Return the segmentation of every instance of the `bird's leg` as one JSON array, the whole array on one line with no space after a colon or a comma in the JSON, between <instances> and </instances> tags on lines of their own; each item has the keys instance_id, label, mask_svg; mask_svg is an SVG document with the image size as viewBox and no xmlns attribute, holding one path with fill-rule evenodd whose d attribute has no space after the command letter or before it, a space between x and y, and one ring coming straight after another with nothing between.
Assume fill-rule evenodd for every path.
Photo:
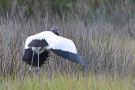
<instances>
[{"instance_id":1,"label":"bird's leg","mask_svg":"<svg viewBox=\"0 0 135 90\"><path fill-rule=\"evenodd\" d=\"M33 63L34 56L35 52L33 51L32 59L31 64L31 66L29 68L29 74L31 72Z\"/></svg>"},{"instance_id":2,"label":"bird's leg","mask_svg":"<svg viewBox=\"0 0 135 90\"><path fill-rule=\"evenodd\" d=\"M39 53L37 53L38 55L38 63L37 67L36 72L38 72L40 68L39 67Z\"/></svg>"}]
</instances>

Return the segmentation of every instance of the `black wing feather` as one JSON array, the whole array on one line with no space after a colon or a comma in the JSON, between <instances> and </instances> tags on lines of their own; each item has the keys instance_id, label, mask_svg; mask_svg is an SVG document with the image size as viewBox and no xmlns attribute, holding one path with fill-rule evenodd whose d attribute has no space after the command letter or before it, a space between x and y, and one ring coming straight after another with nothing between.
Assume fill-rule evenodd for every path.
<instances>
[{"instance_id":1,"label":"black wing feather","mask_svg":"<svg viewBox=\"0 0 135 90\"><path fill-rule=\"evenodd\" d=\"M41 47L48 46L48 44L46 40L44 39L40 40L38 39L34 39L36 40L32 40L28 45L30 47Z\"/></svg>"},{"instance_id":2,"label":"black wing feather","mask_svg":"<svg viewBox=\"0 0 135 90\"><path fill-rule=\"evenodd\" d=\"M85 63L78 54L75 54L67 51L57 50L52 49L53 52L57 55L64 58L70 60L68 61L76 62L74 63L85 65Z\"/></svg>"}]
</instances>

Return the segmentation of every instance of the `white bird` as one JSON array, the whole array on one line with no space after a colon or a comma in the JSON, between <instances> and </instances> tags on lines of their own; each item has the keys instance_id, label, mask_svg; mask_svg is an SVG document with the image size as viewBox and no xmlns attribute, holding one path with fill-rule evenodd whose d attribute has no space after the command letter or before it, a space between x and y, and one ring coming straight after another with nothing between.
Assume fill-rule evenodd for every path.
<instances>
[{"instance_id":1,"label":"white bird","mask_svg":"<svg viewBox=\"0 0 135 90\"><path fill-rule=\"evenodd\" d=\"M57 28L52 28L51 31L44 31L34 35L29 36L26 40L25 42L24 53L22 59L22 60L26 62L30 65L31 65L29 69L30 72L32 68L32 66L38 67L37 68L38 71L40 66L41 67L47 59L49 56L50 51L54 52L55 54L68 60L84 66L86 65L85 63L79 55L77 51L76 47L73 41L69 39L63 37L59 35L58 30Z\"/></svg>"}]
</instances>

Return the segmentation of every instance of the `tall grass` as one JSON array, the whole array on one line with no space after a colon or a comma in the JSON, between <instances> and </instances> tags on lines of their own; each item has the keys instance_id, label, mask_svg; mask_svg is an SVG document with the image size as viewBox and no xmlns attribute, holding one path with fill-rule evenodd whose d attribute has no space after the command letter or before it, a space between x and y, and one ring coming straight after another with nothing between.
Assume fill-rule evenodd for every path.
<instances>
[{"instance_id":1,"label":"tall grass","mask_svg":"<svg viewBox=\"0 0 135 90\"><path fill-rule=\"evenodd\" d=\"M3 90L133 90L135 89L134 84L135 83L133 79L128 77L123 79L123 78L114 77L96 76L92 75L92 74L86 77L83 77L80 73L78 76L65 74L63 75L59 74L55 75L50 78L44 73L43 74L36 76L37 75L29 76L29 75L24 77L20 79L16 78L18 77L13 77L11 76L3 78L4 77L0 77L0 89Z\"/></svg>"},{"instance_id":2,"label":"tall grass","mask_svg":"<svg viewBox=\"0 0 135 90\"><path fill-rule=\"evenodd\" d=\"M0 74L2 75L19 74L25 73L27 70L27 66L23 61L22 63L21 58L23 54L23 50L26 37L32 34L35 34L41 31L48 30L53 26L58 26L59 28L60 35L73 40L75 43L77 47L79 53L83 56L85 61L90 63L89 64L89 70L85 73L93 72L97 74L109 74L113 75L118 74L124 76L128 75L129 74L134 74L135 62L134 64L135 48L134 46L135 44L133 37L131 37L130 34L133 34L132 36L134 36L134 22L133 18L123 26L118 26L111 23L103 19L90 23L86 24L82 21L79 19L70 19L64 20L51 19L51 20L47 17L43 19L42 19L38 17L35 19L32 18L28 20L22 19L18 19L16 16L16 18L9 19L11 18L5 19L1 18L0 23L0 55ZM64 72L73 73L77 73L82 71L82 67L79 65L77 65L57 56L52 53L51 52L51 56L49 59L48 64L44 65L44 66L41 71L46 72L51 75L51 74L59 72L63 73ZM128 32L130 28L131 33Z\"/></svg>"},{"instance_id":3,"label":"tall grass","mask_svg":"<svg viewBox=\"0 0 135 90\"><path fill-rule=\"evenodd\" d=\"M15 0L9 2L9 6L7 0L2 3L5 3L5 10L1 4L0 9L1 9L0 13L5 17L0 17L0 89L5 90L35 90L39 89L44 90L90 90L134 90L135 88L134 76L135 62L135 27L134 0L116 0L112 1L102 0L83 0L85 1L79 0L71 3L70 1L63 3L64 0L56 0L61 3L56 3L51 0L49 1L39 0L42 2L37 2L36 0L28 2L26 1L22 1L18 2ZM28 65L21 60L23 53L24 46L26 38L30 35L35 34L39 32L49 30L54 26L58 26L59 30L61 36L71 39L75 42L77 49L80 55L83 56L84 60L89 63L89 69L85 72L83 71L83 67L60 57L51 52L50 56L47 63L42 67L40 72L37 76L33 70L31 75L27 75ZM56 12L58 15L57 17ZM63 4L63 6L60 5Z\"/></svg>"}]
</instances>

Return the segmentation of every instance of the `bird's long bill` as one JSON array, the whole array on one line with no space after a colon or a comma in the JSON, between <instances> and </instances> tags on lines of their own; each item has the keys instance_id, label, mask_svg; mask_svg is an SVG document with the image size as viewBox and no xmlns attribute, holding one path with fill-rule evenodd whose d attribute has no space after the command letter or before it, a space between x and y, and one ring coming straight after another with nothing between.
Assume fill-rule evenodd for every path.
<instances>
[{"instance_id":1,"label":"bird's long bill","mask_svg":"<svg viewBox=\"0 0 135 90\"><path fill-rule=\"evenodd\" d=\"M76 64L81 64L81 65L85 66L85 63L82 59L78 54L75 54L67 51L57 50L53 50L55 49L51 50L57 55L66 59L73 62L78 63Z\"/></svg>"}]
</instances>

